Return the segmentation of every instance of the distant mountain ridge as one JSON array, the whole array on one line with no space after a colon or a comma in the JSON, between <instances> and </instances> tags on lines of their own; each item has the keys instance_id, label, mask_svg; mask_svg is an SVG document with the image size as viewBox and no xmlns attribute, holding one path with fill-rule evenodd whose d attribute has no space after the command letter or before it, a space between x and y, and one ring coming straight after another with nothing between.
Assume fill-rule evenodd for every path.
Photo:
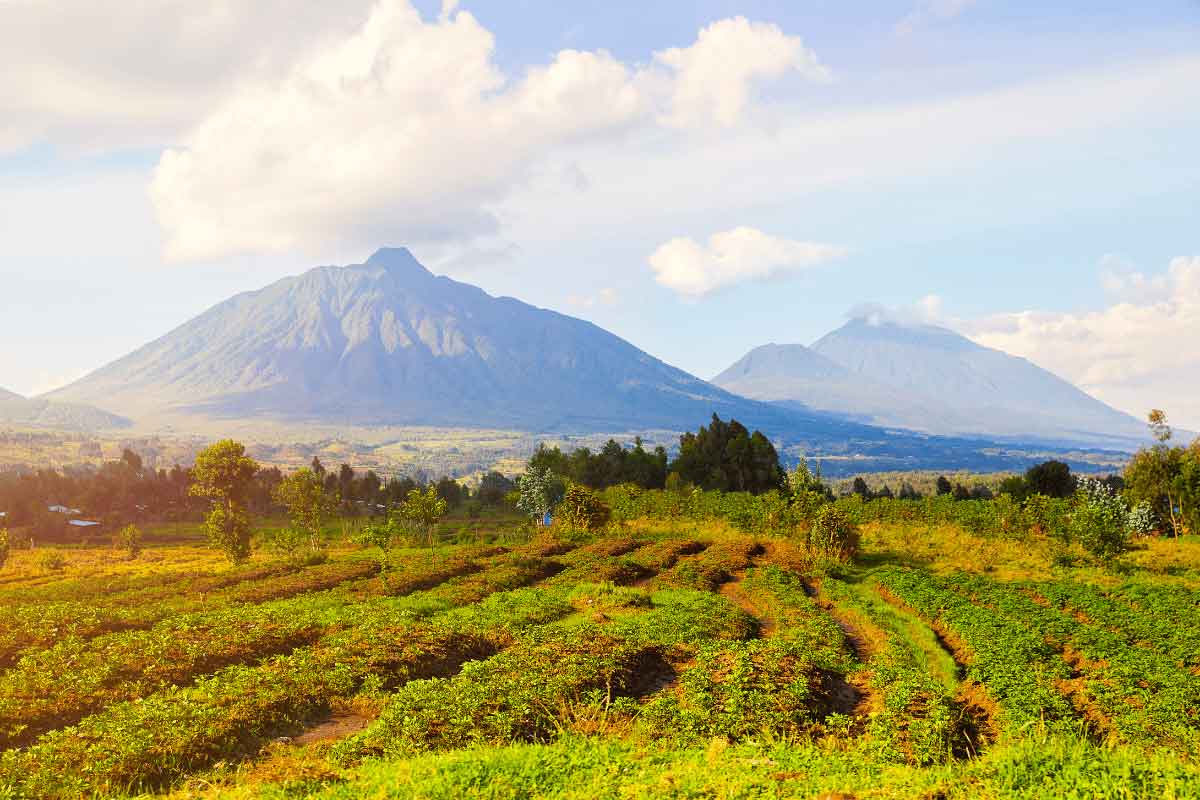
<instances>
[{"instance_id":1,"label":"distant mountain ridge","mask_svg":"<svg viewBox=\"0 0 1200 800\"><path fill-rule=\"evenodd\" d=\"M189 416L337 421L365 425L433 425L558 430L692 429L716 412L768 427L807 426L843 436L855 430L823 415L798 414L734 395L666 364L591 323L504 297L494 298L478 288L430 273L405 249L381 249L362 265L318 268L227 300L163 337L47 396L55 401L92 402L102 397L107 405L133 417Z\"/></svg>"},{"instance_id":2,"label":"distant mountain ridge","mask_svg":"<svg viewBox=\"0 0 1200 800\"><path fill-rule=\"evenodd\" d=\"M1110 407L1062 379L1028 361L980 345L948 329L930 325L907 325L886 321L854 319L807 347L800 345L768 345L755 349L712 380L715 384L742 395L787 406L839 414L867 424L893 426L940 435L972 435L1007 440L1040 441L1086 446L1133 447L1146 441L1146 426L1131 416Z\"/></svg>"},{"instance_id":3,"label":"distant mountain ridge","mask_svg":"<svg viewBox=\"0 0 1200 800\"><path fill-rule=\"evenodd\" d=\"M130 420L89 405L72 403L52 402L45 399L30 399L0 387L0 423L84 431L125 428L131 424Z\"/></svg>"}]
</instances>

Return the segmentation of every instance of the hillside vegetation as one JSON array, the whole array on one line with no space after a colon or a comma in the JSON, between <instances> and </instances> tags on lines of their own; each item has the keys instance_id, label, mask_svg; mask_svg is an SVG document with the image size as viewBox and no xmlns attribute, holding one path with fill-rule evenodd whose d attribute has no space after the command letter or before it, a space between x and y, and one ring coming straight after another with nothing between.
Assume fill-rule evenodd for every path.
<instances>
[{"instance_id":1,"label":"hillside vegetation","mask_svg":"<svg viewBox=\"0 0 1200 800\"><path fill-rule=\"evenodd\" d=\"M100 549L14 551L0 576L6 616L0 628L5 667L0 682L0 797L66 797L154 793L183 797L1048 797L1192 797L1200 794L1200 629L1200 539L1147 538L1116 559L1100 556L1026 516L1009 524L973 523L985 501L848 499L787 521L770 515L768 495L615 489L596 496L609 518L588 532L586 519L540 531L510 515L437 523L427 547L355 547L327 525L324 559L271 560L261 545L246 563L230 568L188 542L149 548L135 558Z\"/></svg>"}]
</instances>

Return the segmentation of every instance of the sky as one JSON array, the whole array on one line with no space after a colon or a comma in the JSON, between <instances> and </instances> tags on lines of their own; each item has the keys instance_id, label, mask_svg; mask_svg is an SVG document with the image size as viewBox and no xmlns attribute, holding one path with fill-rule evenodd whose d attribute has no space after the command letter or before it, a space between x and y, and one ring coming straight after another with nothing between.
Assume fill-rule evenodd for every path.
<instances>
[{"instance_id":1,"label":"sky","mask_svg":"<svg viewBox=\"0 0 1200 800\"><path fill-rule=\"evenodd\" d=\"M0 386L31 396L61 386L173 329L222 299L316 265L359 263L381 246L408 246L432 271L593 321L670 363L709 379L751 348L769 342L812 343L865 303L879 304L899 319L946 325L980 342L1035 361L1130 414L1161 406L1180 427L1200 426L1200 1L1010 3L975 0L612 2L343 0L0 1Z\"/></svg>"}]
</instances>

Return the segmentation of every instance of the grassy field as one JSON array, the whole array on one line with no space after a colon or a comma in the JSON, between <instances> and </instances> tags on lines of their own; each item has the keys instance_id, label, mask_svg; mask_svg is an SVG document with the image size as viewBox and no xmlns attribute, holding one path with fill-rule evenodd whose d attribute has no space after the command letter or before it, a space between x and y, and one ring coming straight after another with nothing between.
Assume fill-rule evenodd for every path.
<instances>
[{"instance_id":1,"label":"grassy field","mask_svg":"<svg viewBox=\"0 0 1200 800\"><path fill-rule=\"evenodd\" d=\"M817 562L788 537L747 535L717 523L634 521L593 536L533 532L504 517L446 522L441 533L458 544L386 553L335 542L327 562L306 566L279 562L260 550L248 564L231 568L184 527L147 531L152 544L136 560L108 549L17 551L0 574L0 799L157 795L181 798L459 798L777 798L1200 797L1200 539L1150 540L1114 568L1060 565L1049 542L978 537L952 525L868 524L854 564Z\"/></svg>"}]
</instances>

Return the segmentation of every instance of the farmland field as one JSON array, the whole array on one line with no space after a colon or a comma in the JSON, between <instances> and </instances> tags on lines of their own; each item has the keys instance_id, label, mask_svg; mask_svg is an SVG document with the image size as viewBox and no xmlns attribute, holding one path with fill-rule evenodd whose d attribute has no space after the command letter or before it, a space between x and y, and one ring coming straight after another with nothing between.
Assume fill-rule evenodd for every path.
<instances>
[{"instance_id":1,"label":"farmland field","mask_svg":"<svg viewBox=\"0 0 1200 800\"><path fill-rule=\"evenodd\" d=\"M156 795L175 797L528 797L1200 797L1200 539L1149 539L1114 568L1066 561L1036 535L1007 538L973 533L955 524L867 522L857 557L840 563L816 559L792 537L712 520L619 519L599 534L529 530L512 520L444 536L462 543L382 552L337 541L322 564L285 563L258 553L247 564L230 568L215 551L163 534L136 559L100 548L61 551L65 566L45 568L42 551L15 552L0 576L0 798Z\"/></svg>"}]
</instances>

